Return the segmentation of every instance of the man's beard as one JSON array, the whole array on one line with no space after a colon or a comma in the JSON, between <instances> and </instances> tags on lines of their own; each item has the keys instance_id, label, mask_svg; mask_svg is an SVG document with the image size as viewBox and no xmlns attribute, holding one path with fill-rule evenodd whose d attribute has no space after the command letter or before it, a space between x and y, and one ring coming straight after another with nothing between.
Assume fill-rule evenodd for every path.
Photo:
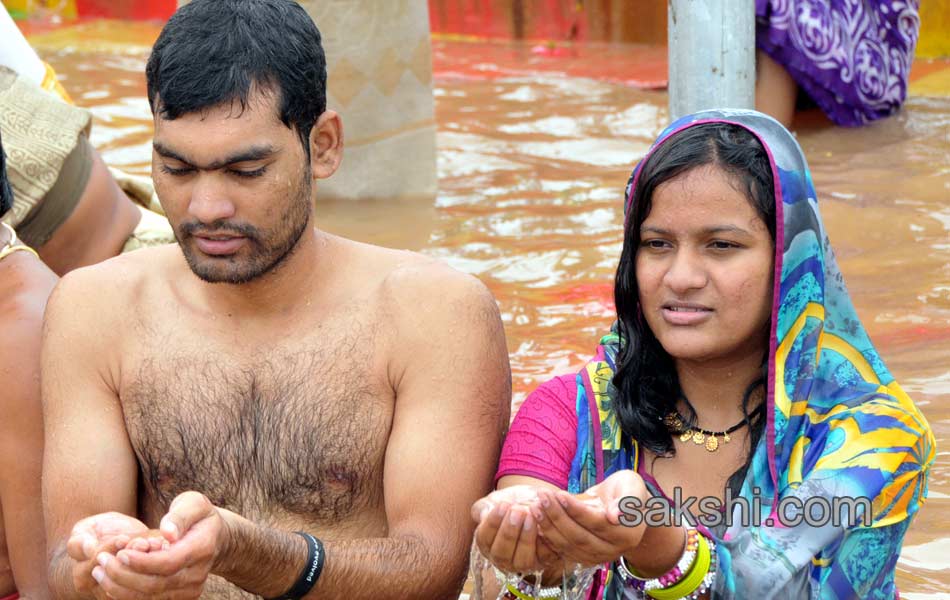
<instances>
[{"instance_id":1,"label":"man's beard","mask_svg":"<svg viewBox=\"0 0 950 600\"><path fill-rule=\"evenodd\" d=\"M190 268L197 277L209 283L246 284L274 271L292 255L297 245L310 223L311 209L311 192L309 168L299 187L295 199L274 230L266 235L252 225L219 220L207 225L194 221L182 224L175 231L176 238ZM245 246L235 255L219 257L210 257L200 254L189 241L197 231L208 236L218 232L235 233L245 237Z\"/></svg>"}]
</instances>

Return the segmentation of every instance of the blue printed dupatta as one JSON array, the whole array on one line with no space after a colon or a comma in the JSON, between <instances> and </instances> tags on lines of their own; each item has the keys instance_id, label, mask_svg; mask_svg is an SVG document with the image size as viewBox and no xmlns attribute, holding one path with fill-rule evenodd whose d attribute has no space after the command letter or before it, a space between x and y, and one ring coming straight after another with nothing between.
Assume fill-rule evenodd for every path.
<instances>
[{"instance_id":1,"label":"blue printed dupatta","mask_svg":"<svg viewBox=\"0 0 950 600\"><path fill-rule=\"evenodd\" d=\"M894 570L905 531L926 497L928 472L935 455L934 439L927 421L887 370L857 317L820 218L815 192L803 153L792 135L774 119L754 111L703 111L676 121L661 134L650 153L681 130L704 123L723 122L740 126L755 134L769 153L774 178L777 209L775 272L767 389L767 420L765 432L754 452L739 495L751 502L755 497L762 507L759 527L737 522L718 532L700 528L715 538L719 571L712 598L895 598ZM639 469L637 441L633 440L624 447L616 412L611 408L617 392L611 382L620 342L615 328L602 339L595 356L577 375L577 448L569 478L569 491L577 494L620 469ZM871 526L786 526L767 518L775 517L781 500L795 495L803 502L813 497L872 499ZM613 567L603 569L589 597L614 600L625 596ZM632 205L639 164L627 189L627 215ZM648 479L652 493L660 493Z\"/></svg>"}]
</instances>

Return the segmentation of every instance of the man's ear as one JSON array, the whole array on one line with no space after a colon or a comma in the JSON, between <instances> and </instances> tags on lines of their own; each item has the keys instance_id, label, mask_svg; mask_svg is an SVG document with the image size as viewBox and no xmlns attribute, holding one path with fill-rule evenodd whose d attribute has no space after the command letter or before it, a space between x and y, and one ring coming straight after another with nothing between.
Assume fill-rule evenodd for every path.
<instances>
[{"instance_id":1,"label":"man's ear","mask_svg":"<svg viewBox=\"0 0 950 600\"><path fill-rule=\"evenodd\" d=\"M342 120L336 112L331 110L325 110L313 126L309 137L311 170L313 177L321 179L329 177L336 171L342 161L344 144Z\"/></svg>"}]
</instances>

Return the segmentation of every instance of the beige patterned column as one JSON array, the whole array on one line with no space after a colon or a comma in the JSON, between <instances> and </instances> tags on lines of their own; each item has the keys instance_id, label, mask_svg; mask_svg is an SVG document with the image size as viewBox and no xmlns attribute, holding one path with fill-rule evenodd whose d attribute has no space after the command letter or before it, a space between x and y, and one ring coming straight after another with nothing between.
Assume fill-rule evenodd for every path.
<instances>
[{"instance_id":1,"label":"beige patterned column","mask_svg":"<svg viewBox=\"0 0 950 600\"><path fill-rule=\"evenodd\" d=\"M327 57L328 87L328 107L342 114L345 143L344 159L339 172L318 187L318 199L328 197L354 199L373 198L434 197L436 193L436 146L428 4L426 0L299 0L320 28Z\"/></svg>"}]
</instances>

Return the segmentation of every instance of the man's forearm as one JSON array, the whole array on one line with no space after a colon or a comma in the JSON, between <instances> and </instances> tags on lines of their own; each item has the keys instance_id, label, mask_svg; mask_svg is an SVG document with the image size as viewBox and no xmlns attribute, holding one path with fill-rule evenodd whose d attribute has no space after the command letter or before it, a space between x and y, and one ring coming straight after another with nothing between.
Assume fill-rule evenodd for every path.
<instances>
[{"instance_id":1,"label":"man's forearm","mask_svg":"<svg viewBox=\"0 0 950 600\"><path fill-rule=\"evenodd\" d=\"M84 600L94 598L91 594L82 593L76 590L72 575L74 561L68 554L64 545L60 544L51 554L48 569L48 580L50 593L53 598L65 600Z\"/></svg>"},{"instance_id":2,"label":"man's forearm","mask_svg":"<svg viewBox=\"0 0 950 600\"><path fill-rule=\"evenodd\" d=\"M307 559L307 545L301 537L292 533L260 526L228 511L218 509L224 518L224 543L212 568L212 573L247 591L265 598L279 597L291 588Z\"/></svg>"},{"instance_id":3,"label":"man's forearm","mask_svg":"<svg viewBox=\"0 0 950 600\"><path fill-rule=\"evenodd\" d=\"M325 600L394 600L424 598L453 600L457 598L465 577L465 559L446 556L444 552L434 553L423 538L408 536L325 542L325 565L317 583L306 598ZM254 594L269 598L278 597L288 591L303 571L308 557L308 545L301 536L256 525L242 518L227 518L227 543L213 569L213 573Z\"/></svg>"},{"instance_id":4,"label":"man's forearm","mask_svg":"<svg viewBox=\"0 0 950 600\"><path fill-rule=\"evenodd\" d=\"M423 598L435 600L457 600L466 575L468 545L462 552L463 556L458 558L451 556L449 550L434 551L423 538L403 536L345 541L327 544L327 564L311 598L342 600L405 600Z\"/></svg>"}]
</instances>

